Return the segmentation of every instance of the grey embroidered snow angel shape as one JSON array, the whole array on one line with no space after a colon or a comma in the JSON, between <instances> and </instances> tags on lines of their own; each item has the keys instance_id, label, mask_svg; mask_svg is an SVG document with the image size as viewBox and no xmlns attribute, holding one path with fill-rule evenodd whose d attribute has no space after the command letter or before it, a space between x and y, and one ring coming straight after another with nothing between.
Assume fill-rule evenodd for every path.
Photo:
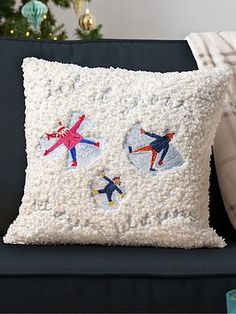
<instances>
[{"instance_id":1,"label":"grey embroidered snow angel shape","mask_svg":"<svg viewBox=\"0 0 236 314\"><path fill-rule=\"evenodd\" d=\"M84 133L92 126L92 122L84 115L74 111L71 115L70 120L69 127L67 127L60 121L58 124L58 129L50 133L45 133L44 137L40 140L43 151L43 156L47 156L55 158L62 154L66 151L69 153L68 156L67 165L69 169L75 169L78 167L82 167L90 163L98 158L101 154L101 141L97 140L93 138L88 138Z\"/></svg>"},{"instance_id":2,"label":"grey embroidered snow angel shape","mask_svg":"<svg viewBox=\"0 0 236 314\"><path fill-rule=\"evenodd\" d=\"M122 180L120 176L115 176L108 173L104 171L102 171L99 176L96 177L92 184L92 194L96 203L97 203L98 207L98 208L102 208L108 210L112 209L117 209L121 200L121 199L125 197L125 189L122 183Z\"/></svg>"},{"instance_id":3,"label":"grey embroidered snow angel shape","mask_svg":"<svg viewBox=\"0 0 236 314\"><path fill-rule=\"evenodd\" d=\"M208 224L209 213L208 206L209 163L212 143L222 110L222 97L230 75L223 69L177 73L165 73L137 72L120 69L86 68L74 65L46 61L33 58L26 58L23 64L26 105L26 119L25 126L28 162L24 195L17 219L13 222L4 238L5 243L41 244L80 243L90 243L116 245L147 245L191 248L196 247L223 247L225 243Z\"/></svg>"},{"instance_id":4,"label":"grey embroidered snow angel shape","mask_svg":"<svg viewBox=\"0 0 236 314\"><path fill-rule=\"evenodd\" d=\"M158 134L144 130L140 124L136 124L129 132L126 139L125 148L127 151L128 157L135 166L139 169L147 172L151 174L155 174L158 172L174 168L183 165L184 161L181 155L172 143L174 142L177 135L175 130L170 129L166 129Z\"/></svg>"}]
</instances>

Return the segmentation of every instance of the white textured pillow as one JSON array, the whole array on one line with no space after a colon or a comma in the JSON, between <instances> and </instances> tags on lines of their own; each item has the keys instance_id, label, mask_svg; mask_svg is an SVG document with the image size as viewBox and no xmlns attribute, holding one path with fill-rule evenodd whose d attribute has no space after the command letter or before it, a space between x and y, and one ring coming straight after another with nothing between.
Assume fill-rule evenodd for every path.
<instances>
[{"instance_id":1,"label":"white textured pillow","mask_svg":"<svg viewBox=\"0 0 236 314\"><path fill-rule=\"evenodd\" d=\"M23 63L26 104L26 121L25 126L27 145L28 166L26 172L25 191L19 215L10 227L4 239L4 243L40 244L55 243L91 243L117 245L147 245L191 248L198 247L222 247L226 244L209 225L208 195L209 179L209 161L213 140L222 111L221 100L229 75L221 69L178 73L165 73L137 72L120 69L89 68L40 60L33 58L26 58Z\"/></svg>"}]
</instances>

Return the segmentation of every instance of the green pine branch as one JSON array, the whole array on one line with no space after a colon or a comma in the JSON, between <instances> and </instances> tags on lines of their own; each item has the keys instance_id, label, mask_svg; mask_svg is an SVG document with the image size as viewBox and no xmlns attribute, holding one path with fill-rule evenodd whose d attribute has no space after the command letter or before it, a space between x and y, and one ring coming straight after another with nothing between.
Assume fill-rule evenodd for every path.
<instances>
[{"instance_id":1,"label":"green pine branch","mask_svg":"<svg viewBox=\"0 0 236 314\"><path fill-rule=\"evenodd\" d=\"M0 21L3 18L7 18L11 16L14 12L14 8L15 2L14 0L1 0L0 5Z\"/></svg>"},{"instance_id":2,"label":"green pine branch","mask_svg":"<svg viewBox=\"0 0 236 314\"><path fill-rule=\"evenodd\" d=\"M96 28L90 31L85 31L80 28L77 28L76 31L77 36L82 40L91 40L100 39L104 36L103 35L101 32L102 25L100 23Z\"/></svg>"},{"instance_id":3,"label":"green pine branch","mask_svg":"<svg viewBox=\"0 0 236 314\"><path fill-rule=\"evenodd\" d=\"M70 6L72 2L72 0L52 0L52 1L54 4L63 8L70 8Z\"/></svg>"}]
</instances>

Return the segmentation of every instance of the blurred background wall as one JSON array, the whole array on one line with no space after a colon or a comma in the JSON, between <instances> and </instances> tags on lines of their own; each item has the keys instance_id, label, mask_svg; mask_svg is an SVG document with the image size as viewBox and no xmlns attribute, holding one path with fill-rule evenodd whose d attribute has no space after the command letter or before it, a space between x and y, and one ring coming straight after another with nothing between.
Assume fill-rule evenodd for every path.
<instances>
[{"instance_id":1,"label":"blurred background wall","mask_svg":"<svg viewBox=\"0 0 236 314\"><path fill-rule=\"evenodd\" d=\"M104 38L159 38L180 39L185 37L188 33L196 31L209 31L232 30L236 29L236 21L235 17L236 11L236 0L92 0L90 4L90 10L95 15L97 22L103 25L102 31ZM54 14L58 22L64 23L66 27L69 39L76 39L75 33L75 29L78 25L78 20L73 8L64 10L55 5L49 1L49 6Z\"/></svg>"},{"instance_id":2,"label":"blurred background wall","mask_svg":"<svg viewBox=\"0 0 236 314\"><path fill-rule=\"evenodd\" d=\"M232 30L236 29L236 0L92 0L90 7L91 11L96 17L97 22L103 24L103 34L105 38L184 38L189 32L198 31L209 31ZM64 22L68 31L69 38L75 38L74 29L77 24L77 19L73 9L63 11L54 6L53 10L59 22Z\"/></svg>"}]
</instances>

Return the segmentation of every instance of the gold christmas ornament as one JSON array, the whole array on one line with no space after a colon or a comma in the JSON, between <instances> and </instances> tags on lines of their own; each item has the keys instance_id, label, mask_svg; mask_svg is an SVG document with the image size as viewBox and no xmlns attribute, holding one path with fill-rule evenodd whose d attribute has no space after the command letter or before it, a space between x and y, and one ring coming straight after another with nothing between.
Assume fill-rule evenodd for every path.
<instances>
[{"instance_id":1,"label":"gold christmas ornament","mask_svg":"<svg viewBox=\"0 0 236 314\"><path fill-rule=\"evenodd\" d=\"M79 19L79 25L81 29L88 32L96 28L96 23L95 18L90 12L88 8L87 8L85 12L85 14L81 15Z\"/></svg>"}]
</instances>

